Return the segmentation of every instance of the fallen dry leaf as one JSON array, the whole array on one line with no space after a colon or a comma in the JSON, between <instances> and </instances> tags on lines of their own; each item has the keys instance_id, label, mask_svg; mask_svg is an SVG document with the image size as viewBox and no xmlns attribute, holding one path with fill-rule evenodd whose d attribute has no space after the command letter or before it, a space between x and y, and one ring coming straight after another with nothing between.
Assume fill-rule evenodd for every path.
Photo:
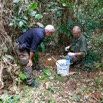
<instances>
[{"instance_id":1,"label":"fallen dry leaf","mask_svg":"<svg viewBox=\"0 0 103 103\"><path fill-rule=\"evenodd\" d=\"M93 99L94 98L100 99L101 97L101 95L99 94L92 94L90 95Z\"/></svg>"},{"instance_id":2,"label":"fallen dry leaf","mask_svg":"<svg viewBox=\"0 0 103 103\"><path fill-rule=\"evenodd\" d=\"M70 72L69 75L73 75L77 73L78 72Z\"/></svg>"}]
</instances>

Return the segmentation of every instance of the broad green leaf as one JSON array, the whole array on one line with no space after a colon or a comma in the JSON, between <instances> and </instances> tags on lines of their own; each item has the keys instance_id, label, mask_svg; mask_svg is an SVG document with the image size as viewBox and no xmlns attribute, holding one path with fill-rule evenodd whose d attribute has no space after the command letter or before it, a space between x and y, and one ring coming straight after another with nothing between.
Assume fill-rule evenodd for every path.
<instances>
[{"instance_id":1,"label":"broad green leaf","mask_svg":"<svg viewBox=\"0 0 103 103\"><path fill-rule=\"evenodd\" d=\"M42 23L38 22L37 21L37 25L40 27L44 27L44 25Z\"/></svg>"},{"instance_id":2,"label":"broad green leaf","mask_svg":"<svg viewBox=\"0 0 103 103\"><path fill-rule=\"evenodd\" d=\"M9 95L6 93L2 95L1 94L1 98L6 101L9 99Z\"/></svg>"},{"instance_id":3,"label":"broad green leaf","mask_svg":"<svg viewBox=\"0 0 103 103\"><path fill-rule=\"evenodd\" d=\"M10 22L12 23L9 23L9 26L13 26L14 23Z\"/></svg>"},{"instance_id":4,"label":"broad green leaf","mask_svg":"<svg viewBox=\"0 0 103 103\"><path fill-rule=\"evenodd\" d=\"M24 25L23 21L20 21L19 23L19 27L22 27Z\"/></svg>"},{"instance_id":5,"label":"broad green leaf","mask_svg":"<svg viewBox=\"0 0 103 103\"><path fill-rule=\"evenodd\" d=\"M14 60L13 56L6 54L5 55L6 57L10 59Z\"/></svg>"},{"instance_id":6,"label":"broad green leaf","mask_svg":"<svg viewBox=\"0 0 103 103\"><path fill-rule=\"evenodd\" d=\"M26 78L25 74L21 73L19 76L21 80L27 79Z\"/></svg>"},{"instance_id":7,"label":"broad green leaf","mask_svg":"<svg viewBox=\"0 0 103 103\"><path fill-rule=\"evenodd\" d=\"M2 56L2 58L4 62L8 62L8 58L6 56Z\"/></svg>"},{"instance_id":8,"label":"broad green leaf","mask_svg":"<svg viewBox=\"0 0 103 103\"><path fill-rule=\"evenodd\" d=\"M47 90L54 94L55 92L56 94L56 90L53 88L48 88ZM51 103L51 102L50 101L50 103Z\"/></svg>"},{"instance_id":9,"label":"broad green leaf","mask_svg":"<svg viewBox=\"0 0 103 103\"><path fill-rule=\"evenodd\" d=\"M55 103L55 101L54 100L50 100L49 103Z\"/></svg>"},{"instance_id":10,"label":"broad green leaf","mask_svg":"<svg viewBox=\"0 0 103 103\"><path fill-rule=\"evenodd\" d=\"M38 3L35 1L29 6L30 11L31 10L33 10L37 8Z\"/></svg>"},{"instance_id":11,"label":"broad green leaf","mask_svg":"<svg viewBox=\"0 0 103 103\"><path fill-rule=\"evenodd\" d=\"M50 74L51 76L51 70L44 70L43 73L49 76Z\"/></svg>"},{"instance_id":12,"label":"broad green leaf","mask_svg":"<svg viewBox=\"0 0 103 103\"><path fill-rule=\"evenodd\" d=\"M57 1L62 3L66 1L64 0L57 0Z\"/></svg>"},{"instance_id":13,"label":"broad green leaf","mask_svg":"<svg viewBox=\"0 0 103 103\"><path fill-rule=\"evenodd\" d=\"M66 3L61 4L64 6L66 6Z\"/></svg>"},{"instance_id":14,"label":"broad green leaf","mask_svg":"<svg viewBox=\"0 0 103 103\"><path fill-rule=\"evenodd\" d=\"M26 32L26 29L24 28L22 28L22 32Z\"/></svg>"},{"instance_id":15,"label":"broad green leaf","mask_svg":"<svg viewBox=\"0 0 103 103\"><path fill-rule=\"evenodd\" d=\"M29 4L28 0L25 0L25 4Z\"/></svg>"},{"instance_id":16,"label":"broad green leaf","mask_svg":"<svg viewBox=\"0 0 103 103\"><path fill-rule=\"evenodd\" d=\"M42 14L36 14L35 17L36 19L40 19L44 17L43 16Z\"/></svg>"},{"instance_id":17,"label":"broad green leaf","mask_svg":"<svg viewBox=\"0 0 103 103\"><path fill-rule=\"evenodd\" d=\"M27 25L28 25L28 22L26 20L22 20L23 24L24 22L23 26L24 24Z\"/></svg>"},{"instance_id":18,"label":"broad green leaf","mask_svg":"<svg viewBox=\"0 0 103 103\"><path fill-rule=\"evenodd\" d=\"M13 98L13 101L16 103L18 103L18 101L20 98L20 96L19 95L15 95Z\"/></svg>"},{"instance_id":19,"label":"broad green leaf","mask_svg":"<svg viewBox=\"0 0 103 103\"><path fill-rule=\"evenodd\" d=\"M23 19L28 20L28 17L27 16L23 16Z\"/></svg>"},{"instance_id":20,"label":"broad green leaf","mask_svg":"<svg viewBox=\"0 0 103 103\"><path fill-rule=\"evenodd\" d=\"M5 44L2 44L0 50L4 50L2 51L7 52L8 48L7 47Z\"/></svg>"},{"instance_id":21,"label":"broad green leaf","mask_svg":"<svg viewBox=\"0 0 103 103\"><path fill-rule=\"evenodd\" d=\"M74 5L68 2L65 3L64 3L61 5L68 7L72 7Z\"/></svg>"},{"instance_id":22,"label":"broad green leaf","mask_svg":"<svg viewBox=\"0 0 103 103\"><path fill-rule=\"evenodd\" d=\"M63 14L62 13L61 11L57 11L58 18L59 17Z\"/></svg>"},{"instance_id":23,"label":"broad green leaf","mask_svg":"<svg viewBox=\"0 0 103 103\"><path fill-rule=\"evenodd\" d=\"M38 11L32 11L31 14L31 16L35 16L37 12Z\"/></svg>"},{"instance_id":24,"label":"broad green leaf","mask_svg":"<svg viewBox=\"0 0 103 103\"><path fill-rule=\"evenodd\" d=\"M13 3L17 3L21 0L13 0Z\"/></svg>"},{"instance_id":25,"label":"broad green leaf","mask_svg":"<svg viewBox=\"0 0 103 103\"><path fill-rule=\"evenodd\" d=\"M45 50L45 46L43 42L40 44L39 50L42 52L46 51Z\"/></svg>"},{"instance_id":26,"label":"broad green leaf","mask_svg":"<svg viewBox=\"0 0 103 103\"><path fill-rule=\"evenodd\" d=\"M63 6L69 7L73 6L73 4L68 2L67 0L57 0L61 3L62 3Z\"/></svg>"}]
</instances>

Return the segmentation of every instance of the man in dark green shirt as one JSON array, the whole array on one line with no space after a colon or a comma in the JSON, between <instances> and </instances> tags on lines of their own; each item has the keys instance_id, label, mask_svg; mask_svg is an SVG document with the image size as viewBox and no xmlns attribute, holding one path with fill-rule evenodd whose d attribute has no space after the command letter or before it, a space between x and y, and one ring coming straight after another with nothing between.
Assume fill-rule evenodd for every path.
<instances>
[{"instance_id":1,"label":"man in dark green shirt","mask_svg":"<svg viewBox=\"0 0 103 103\"><path fill-rule=\"evenodd\" d=\"M70 52L68 54L70 58L72 63L74 64L78 64L81 60L82 58L86 56L87 52L87 44L86 39L82 34L81 30L79 26L74 26L72 31L73 37L71 45L70 45L66 47L65 46L65 51L68 51L70 48Z\"/></svg>"}]
</instances>

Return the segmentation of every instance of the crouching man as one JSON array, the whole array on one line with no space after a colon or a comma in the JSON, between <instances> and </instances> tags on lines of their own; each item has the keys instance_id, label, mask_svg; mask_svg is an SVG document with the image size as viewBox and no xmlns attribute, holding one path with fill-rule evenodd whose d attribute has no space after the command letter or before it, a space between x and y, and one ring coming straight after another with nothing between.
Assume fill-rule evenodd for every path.
<instances>
[{"instance_id":1,"label":"crouching man","mask_svg":"<svg viewBox=\"0 0 103 103\"><path fill-rule=\"evenodd\" d=\"M71 44L72 45L70 45L66 47L65 46L65 51L71 51L67 53L69 54L66 56L69 56L71 61L71 65L72 63L75 67L79 67L81 64L79 63L83 60L81 59L86 56L87 52L87 44L86 39L82 33L80 27L78 26L74 26L72 30L73 38Z\"/></svg>"}]
</instances>

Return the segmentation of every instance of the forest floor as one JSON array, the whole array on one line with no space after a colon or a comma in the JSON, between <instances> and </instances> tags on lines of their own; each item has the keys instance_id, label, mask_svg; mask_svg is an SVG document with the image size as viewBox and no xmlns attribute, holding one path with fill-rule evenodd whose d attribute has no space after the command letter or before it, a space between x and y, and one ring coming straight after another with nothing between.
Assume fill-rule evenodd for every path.
<instances>
[{"instance_id":1,"label":"forest floor","mask_svg":"<svg viewBox=\"0 0 103 103\"><path fill-rule=\"evenodd\" d=\"M52 56L58 60L59 59L60 59L61 52L63 52L63 48L62 50L55 51L53 52L39 53L40 57L39 64L38 64L39 66L42 70L39 71L35 70L33 72L35 79L35 81L39 82L41 86L38 88L32 88L25 85L24 82L21 83L16 86L8 87L8 89L5 88L1 90L0 94L5 102L1 102L0 103L103 103L103 73L102 68L99 68L94 71L96 72L88 72L78 68L79 69L70 67L70 72L69 76L61 76L57 74L56 69L57 68L54 59L52 59ZM95 69L94 67L93 69ZM2 99L0 100L2 101Z\"/></svg>"}]
</instances>

